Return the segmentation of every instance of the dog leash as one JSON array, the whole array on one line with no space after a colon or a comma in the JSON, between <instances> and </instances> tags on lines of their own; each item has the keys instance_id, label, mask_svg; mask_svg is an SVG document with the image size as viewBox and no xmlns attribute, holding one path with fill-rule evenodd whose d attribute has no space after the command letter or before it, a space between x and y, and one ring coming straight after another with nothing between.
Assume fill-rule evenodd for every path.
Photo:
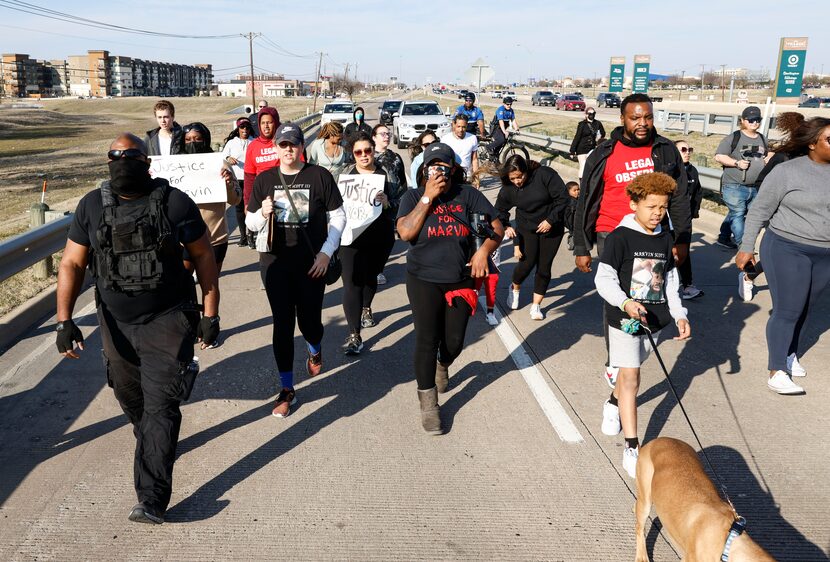
<instances>
[{"instance_id":1,"label":"dog leash","mask_svg":"<svg viewBox=\"0 0 830 562\"><path fill-rule=\"evenodd\" d=\"M640 316L641 320L640 324L646 333L649 341L656 357L662 369L671 390L681 410L712 473L716 478L724 499L729 505L735 515L736 521L743 520L738 514L727 492L726 487L715 469L685 409L673 383L670 378L668 371L659 352L651 331L646 323L645 314L641 311ZM732 536L730 531L730 537Z\"/></svg>"}]
</instances>

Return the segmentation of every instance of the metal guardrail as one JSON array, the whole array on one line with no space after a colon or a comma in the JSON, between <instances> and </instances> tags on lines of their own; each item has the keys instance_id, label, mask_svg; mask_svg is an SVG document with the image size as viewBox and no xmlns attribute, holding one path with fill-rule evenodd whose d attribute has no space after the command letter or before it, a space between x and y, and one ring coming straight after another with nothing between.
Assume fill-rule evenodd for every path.
<instances>
[{"instance_id":1,"label":"metal guardrail","mask_svg":"<svg viewBox=\"0 0 830 562\"><path fill-rule=\"evenodd\" d=\"M519 131L511 137L512 141L542 151L569 156L570 152L571 140L560 137L554 137L528 132ZM704 167L697 167L700 177L701 187L707 190L719 193L722 170Z\"/></svg>"},{"instance_id":2,"label":"metal guardrail","mask_svg":"<svg viewBox=\"0 0 830 562\"><path fill-rule=\"evenodd\" d=\"M13 275L35 264L62 249L65 245L69 228L73 219L72 214L63 218L53 221L4 241L0 245L0 282Z\"/></svg>"}]
</instances>

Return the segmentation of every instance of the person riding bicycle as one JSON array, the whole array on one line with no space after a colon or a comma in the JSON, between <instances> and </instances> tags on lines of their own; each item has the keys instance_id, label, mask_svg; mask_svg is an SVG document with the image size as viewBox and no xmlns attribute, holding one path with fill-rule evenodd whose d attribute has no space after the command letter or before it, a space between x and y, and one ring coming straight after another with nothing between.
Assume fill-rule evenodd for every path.
<instances>
[{"instance_id":1,"label":"person riding bicycle","mask_svg":"<svg viewBox=\"0 0 830 562\"><path fill-rule=\"evenodd\" d=\"M484 115L481 109L475 106L475 94L469 91L465 96L465 102L456 109L456 115L465 115L468 121L466 131L474 135L484 136L485 132Z\"/></svg>"},{"instance_id":2,"label":"person riding bicycle","mask_svg":"<svg viewBox=\"0 0 830 562\"><path fill-rule=\"evenodd\" d=\"M509 132L515 132L519 130L514 111L512 109L513 98L508 96L503 99L503 104L497 109L491 124L491 133L493 140L489 147L494 158L498 158L499 152L506 143Z\"/></svg>"}]
</instances>

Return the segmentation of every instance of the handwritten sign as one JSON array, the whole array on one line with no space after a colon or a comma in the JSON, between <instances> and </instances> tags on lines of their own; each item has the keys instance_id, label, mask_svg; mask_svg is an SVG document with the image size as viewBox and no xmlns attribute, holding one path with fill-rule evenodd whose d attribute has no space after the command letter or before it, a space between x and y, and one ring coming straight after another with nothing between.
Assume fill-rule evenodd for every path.
<instances>
[{"instance_id":1,"label":"handwritten sign","mask_svg":"<svg viewBox=\"0 0 830 562\"><path fill-rule=\"evenodd\" d=\"M186 193L196 204L205 203L227 202L227 193L224 178L220 175L223 167L223 155L219 153L206 153L163 156L153 156L150 168L150 176L167 179L170 185Z\"/></svg>"},{"instance_id":2,"label":"handwritten sign","mask_svg":"<svg viewBox=\"0 0 830 562\"><path fill-rule=\"evenodd\" d=\"M346 174L339 176L338 187L342 197L347 218L347 223L341 238L341 245L349 245L375 220L379 217L382 211L382 205L374 200L378 193L382 193L386 179L385 175L375 174Z\"/></svg>"}]
</instances>

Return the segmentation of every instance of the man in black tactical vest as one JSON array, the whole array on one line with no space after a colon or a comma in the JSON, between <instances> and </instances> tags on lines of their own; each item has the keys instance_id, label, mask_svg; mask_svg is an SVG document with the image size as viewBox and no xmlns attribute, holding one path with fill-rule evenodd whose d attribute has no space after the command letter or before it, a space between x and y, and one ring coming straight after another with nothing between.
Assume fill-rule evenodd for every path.
<instances>
[{"instance_id":1,"label":"man in black tactical vest","mask_svg":"<svg viewBox=\"0 0 830 562\"><path fill-rule=\"evenodd\" d=\"M108 383L132 425L136 439L134 481L139 503L130 511L129 520L160 525L171 496L173 466L181 421L180 403L188 398L199 368L193 360L193 344L200 339L204 348L216 340L219 332L219 296L217 268L205 225L194 202L185 193L170 187L166 180L150 178L146 145L137 137L124 132L112 144L108 153L110 179L81 199L76 210L60 266L57 290L57 348L67 358L78 358L78 349L83 350L83 336L71 317L88 265L95 281L95 295ZM181 260L183 245L194 261L203 296L204 314L200 320L195 287Z\"/></svg>"}]
</instances>

